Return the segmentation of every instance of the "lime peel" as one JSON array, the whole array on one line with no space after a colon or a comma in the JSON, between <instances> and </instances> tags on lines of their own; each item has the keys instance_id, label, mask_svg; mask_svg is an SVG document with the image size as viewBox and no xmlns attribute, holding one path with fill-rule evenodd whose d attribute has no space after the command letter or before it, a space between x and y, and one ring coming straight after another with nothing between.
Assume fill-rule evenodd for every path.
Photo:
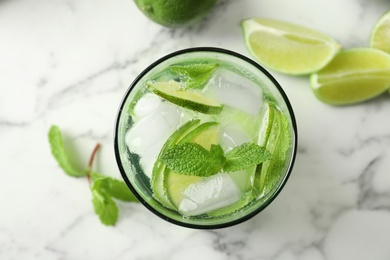
<instances>
[{"instance_id":1,"label":"lime peel","mask_svg":"<svg viewBox=\"0 0 390 260\"><path fill-rule=\"evenodd\" d=\"M154 22L164 26L174 28L188 26L193 24L199 21L207 15L211 10L215 4L217 0L199 0L195 1L191 0L133 0L137 6L143 13L147 17Z\"/></svg>"}]
</instances>

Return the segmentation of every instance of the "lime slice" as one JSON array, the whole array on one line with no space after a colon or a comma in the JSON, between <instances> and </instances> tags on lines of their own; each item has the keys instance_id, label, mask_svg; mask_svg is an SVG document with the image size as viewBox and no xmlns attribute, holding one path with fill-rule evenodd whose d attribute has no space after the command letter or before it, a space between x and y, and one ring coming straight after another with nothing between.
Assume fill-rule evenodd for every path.
<instances>
[{"instance_id":1,"label":"lime slice","mask_svg":"<svg viewBox=\"0 0 390 260\"><path fill-rule=\"evenodd\" d=\"M226 215L232 214L235 212L236 212L246 206L254 200L255 198L251 192L247 192L240 200L233 204L226 207L224 207L220 209L218 209L207 214L210 216L214 217L218 217Z\"/></svg>"},{"instance_id":2,"label":"lime slice","mask_svg":"<svg viewBox=\"0 0 390 260\"><path fill-rule=\"evenodd\" d=\"M201 181L204 177L192 176L184 175L169 171L166 176L164 184L164 188L167 192L168 196L170 200L177 209L183 198L183 193L186 188L190 185L197 182ZM219 132L220 130L218 124L215 122L207 122L198 126L190 132L182 139L178 143L191 142L195 142L207 149L210 149L211 145L219 143Z\"/></svg>"},{"instance_id":3,"label":"lime slice","mask_svg":"<svg viewBox=\"0 0 390 260\"><path fill-rule=\"evenodd\" d=\"M271 131L274 135L277 131L276 128L280 125L276 124L274 127L275 117L275 107L267 102L263 104L262 110L260 112L260 117L261 121L259 130L258 141L258 145L265 147L267 147L268 140L270 139ZM261 169L261 165L259 165L255 171L253 189L253 195L257 195L261 194L262 190L261 178L262 174Z\"/></svg>"},{"instance_id":4,"label":"lime slice","mask_svg":"<svg viewBox=\"0 0 390 260\"><path fill-rule=\"evenodd\" d=\"M206 114L220 114L224 106L217 101L211 98L202 95L200 91L195 90L191 89L184 90L179 82L171 80L170 81L148 82L147 87L150 91L156 94L166 100L179 106L195 111Z\"/></svg>"},{"instance_id":5,"label":"lime slice","mask_svg":"<svg viewBox=\"0 0 390 260\"><path fill-rule=\"evenodd\" d=\"M378 21L374 27L374 28L371 35L370 43L370 47L382 50L388 53L390 53L390 11L389 11L383 15Z\"/></svg>"},{"instance_id":6,"label":"lime slice","mask_svg":"<svg viewBox=\"0 0 390 260\"><path fill-rule=\"evenodd\" d=\"M271 131L274 115L274 107L271 107L268 102L264 103L259 115L260 121L261 119L258 137L258 145L263 146L265 146L266 143L269 138L269 136Z\"/></svg>"},{"instance_id":7,"label":"lime slice","mask_svg":"<svg viewBox=\"0 0 390 260\"><path fill-rule=\"evenodd\" d=\"M166 167L161 161L161 157L163 153L164 153L174 145L178 143L190 132L200 124L200 120L191 120L184 124L173 133L167 140L163 146L153 168L151 182L151 187L153 191L154 197L164 206L171 209L175 209L175 207L170 200L165 189L164 184L167 175L169 171Z\"/></svg>"},{"instance_id":8,"label":"lime slice","mask_svg":"<svg viewBox=\"0 0 390 260\"><path fill-rule=\"evenodd\" d=\"M266 161L259 165L256 171L254 181L253 194L258 195L265 194L272 190L275 185L279 179L285 167L286 155L291 143L290 139L290 135L289 126L287 119L282 113L271 105L269 106L272 110L273 116L269 123L270 125L270 132L267 139L265 141L265 146L268 151L272 154L271 160Z\"/></svg>"},{"instance_id":9,"label":"lime slice","mask_svg":"<svg viewBox=\"0 0 390 260\"><path fill-rule=\"evenodd\" d=\"M385 91L390 87L390 55L382 51L369 48L357 48L343 51L338 55L324 68L316 74L311 75L311 87L317 98L326 103L337 105L351 104L364 101L370 99L379 95Z\"/></svg>"},{"instance_id":10,"label":"lime slice","mask_svg":"<svg viewBox=\"0 0 390 260\"><path fill-rule=\"evenodd\" d=\"M250 52L261 64L274 70L288 74L296 75L309 74L319 70L332 60L336 53L341 49L341 45L331 37L321 32L295 24L271 19L259 18L253 18L242 21L242 27L246 45Z\"/></svg>"}]
</instances>

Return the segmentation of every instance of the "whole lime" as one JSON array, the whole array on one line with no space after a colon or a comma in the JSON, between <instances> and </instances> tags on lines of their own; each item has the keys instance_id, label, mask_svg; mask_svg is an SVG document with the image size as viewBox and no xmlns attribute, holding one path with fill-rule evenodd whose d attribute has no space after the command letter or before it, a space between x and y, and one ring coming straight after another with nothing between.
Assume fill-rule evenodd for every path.
<instances>
[{"instance_id":1,"label":"whole lime","mask_svg":"<svg viewBox=\"0 0 390 260\"><path fill-rule=\"evenodd\" d=\"M148 18L157 23L164 26L173 28L180 27L188 26L193 24L197 22L206 16L215 4L217 0L133 0L138 7Z\"/></svg>"}]
</instances>

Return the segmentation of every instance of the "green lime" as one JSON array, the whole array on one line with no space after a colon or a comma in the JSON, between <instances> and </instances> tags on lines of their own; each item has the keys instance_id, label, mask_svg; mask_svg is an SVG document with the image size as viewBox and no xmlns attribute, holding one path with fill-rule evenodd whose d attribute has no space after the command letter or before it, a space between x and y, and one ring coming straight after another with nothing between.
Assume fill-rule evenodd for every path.
<instances>
[{"instance_id":1,"label":"green lime","mask_svg":"<svg viewBox=\"0 0 390 260\"><path fill-rule=\"evenodd\" d=\"M356 48L343 51L336 56L327 66L317 73L310 75L311 87L317 98L326 103L337 105L342 105L351 104L364 101L370 99L379 95L385 91L390 87L390 55L380 50L369 48Z\"/></svg>"},{"instance_id":2,"label":"green lime","mask_svg":"<svg viewBox=\"0 0 390 260\"><path fill-rule=\"evenodd\" d=\"M261 18L253 18L242 21L242 26L245 42L248 49L253 56L263 65L271 69L288 74L296 75L309 74L319 70L332 60L332 59L341 48L341 45L331 37L321 32L295 24L271 19Z\"/></svg>"},{"instance_id":3,"label":"green lime","mask_svg":"<svg viewBox=\"0 0 390 260\"><path fill-rule=\"evenodd\" d=\"M147 87L150 91L156 94L166 100L179 106L195 111L206 114L220 114L224 106L217 101L211 98L207 97L202 94L200 90L192 89L183 89L180 83L171 79L170 81L148 82Z\"/></svg>"},{"instance_id":4,"label":"green lime","mask_svg":"<svg viewBox=\"0 0 390 260\"><path fill-rule=\"evenodd\" d=\"M388 53L390 53L390 11L389 11L383 15L378 21L374 27L374 28L371 35L370 44L371 47L382 50Z\"/></svg>"},{"instance_id":5,"label":"green lime","mask_svg":"<svg viewBox=\"0 0 390 260\"><path fill-rule=\"evenodd\" d=\"M164 188L167 192L169 199L177 209L179 205L183 198L183 193L186 188L190 185L199 181L204 178L196 176L191 176L179 174L168 170L164 184ZM179 141L179 143L190 142L194 142L199 144L206 149L210 149L211 145L219 143L219 131L220 133L219 125L215 122L207 122L198 126L191 131L187 133L187 135Z\"/></svg>"},{"instance_id":6,"label":"green lime","mask_svg":"<svg viewBox=\"0 0 390 260\"><path fill-rule=\"evenodd\" d=\"M138 7L148 18L157 23L164 26L173 28L177 27L186 26L193 24L197 22L206 16L215 4L216 0L148 0L133 0Z\"/></svg>"}]
</instances>

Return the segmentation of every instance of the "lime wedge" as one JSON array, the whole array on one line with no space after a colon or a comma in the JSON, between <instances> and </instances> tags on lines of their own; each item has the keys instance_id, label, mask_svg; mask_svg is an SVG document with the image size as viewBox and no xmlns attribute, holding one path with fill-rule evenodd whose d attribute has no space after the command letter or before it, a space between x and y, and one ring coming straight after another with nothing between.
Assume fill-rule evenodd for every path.
<instances>
[{"instance_id":1,"label":"lime wedge","mask_svg":"<svg viewBox=\"0 0 390 260\"><path fill-rule=\"evenodd\" d=\"M388 53L390 53L390 11L389 11L383 15L377 22L372 32L370 40L370 46L373 48L379 49L384 51Z\"/></svg>"},{"instance_id":2,"label":"lime wedge","mask_svg":"<svg viewBox=\"0 0 390 260\"><path fill-rule=\"evenodd\" d=\"M166 100L179 106L195 111L206 114L220 114L224 106L217 101L211 98L205 96L201 94L200 90L188 89L183 89L180 82L169 80L171 81L148 82L147 87L150 91L156 94Z\"/></svg>"},{"instance_id":3,"label":"lime wedge","mask_svg":"<svg viewBox=\"0 0 390 260\"><path fill-rule=\"evenodd\" d=\"M187 122L177 129L167 140L163 146L153 168L151 182L151 187L153 191L154 197L164 206L171 209L175 209L175 207L170 200L165 189L164 184L167 175L169 171L166 167L161 161L161 155L174 145L178 143L190 132L200 124L200 120L192 120Z\"/></svg>"},{"instance_id":4,"label":"lime wedge","mask_svg":"<svg viewBox=\"0 0 390 260\"><path fill-rule=\"evenodd\" d=\"M390 55L382 51L369 48L357 48L343 51L334 58L327 66L317 73L311 75L311 87L317 98L326 103L337 105L342 105L351 104L364 101L370 99L379 95L385 91L390 87Z\"/></svg>"},{"instance_id":5,"label":"lime wedge","mask_svg":"<svg viewBox=\"0 0 390 260\"><path fill-rule=\"evenodd\" d=\"M204 178L196 176L191 176L180 174L170 171L168 171L165 180L164 184L164 188L167 192L168 196L170 200L177 209L183 198L183 193L186 188L190 185L194 183L198 182ZM198 126L188 133L184 138L179 141L179 143L190 142L195 142L207 149L210 149L211 145L219 143L219 125L215 122L207 122Z\"/></svg>"},{"instance_id":6,"label":"lime wedge","mask_svg":"<svg viewBox=\"0 0 390 260\"><path fill-rule=\"evenodd\" d=\"M271 69L288 74L296 75L309 74L319 70L332 60L336 53L341 49L341 45L331 37L321 32L295 24L271 19L261 18L253 18L242 21L242 28L246 45L251 54L263 65Z\"/></svg>"}]
</instances>

